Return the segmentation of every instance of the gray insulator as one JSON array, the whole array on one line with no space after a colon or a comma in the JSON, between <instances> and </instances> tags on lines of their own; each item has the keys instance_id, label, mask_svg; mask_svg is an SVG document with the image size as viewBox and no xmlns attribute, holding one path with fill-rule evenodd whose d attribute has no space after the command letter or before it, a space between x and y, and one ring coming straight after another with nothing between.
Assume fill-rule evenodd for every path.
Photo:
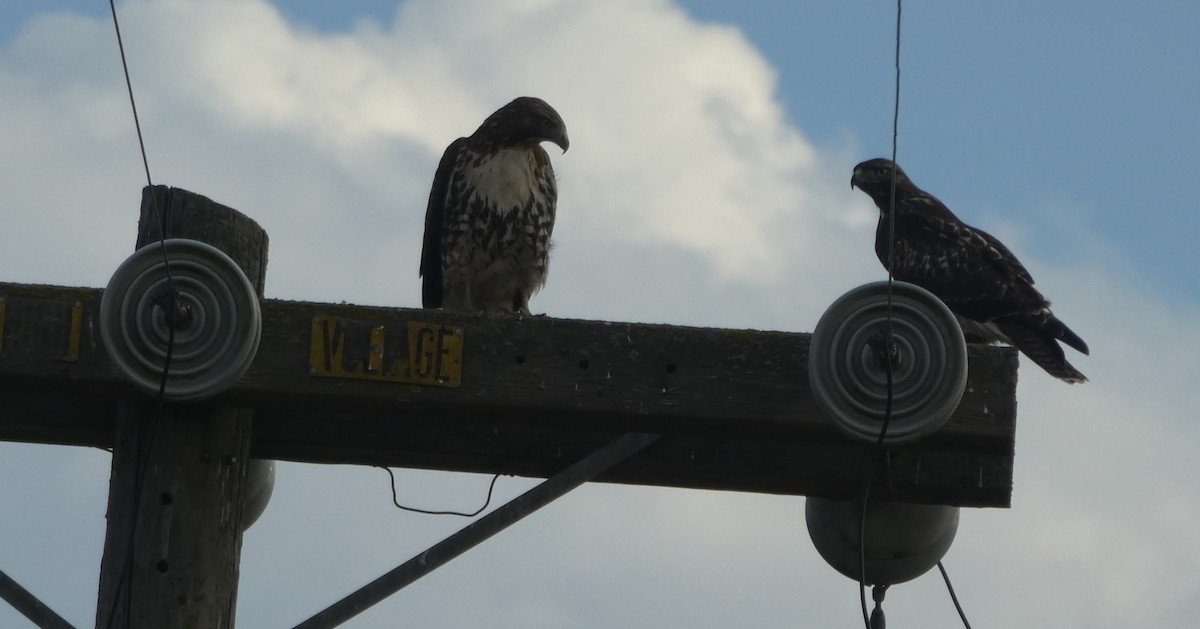
<instances>
[{"instance_id":1,"label":"gray insulator","mask_svg":"<svg viewBox=\"0 0 1200 629\"><path fill-rule=\"evenodd\" d=\"M171 325L176 330L164 395L173 401L198 400L216 395L234 384L249 367L255 357L261 336L262 320L258 294L237 264L220 250L202 242L184 239L171 239L143 247L130 256L114 273L102 297L99 320L102 338L109 357L141 391L157 396L163 374ZM175 314L166 316L173 292ZM171 281L168 277L163 247L169 264Z\"/></svg>"},{"instance_id":2,"label":"gray insulator","mask_svg":"<svg viewBox=\"0 0 1200 629\"><path fill-rule=\"evenodd\" d=\"M914 579L936 566L950 548L958 528L959 507L939 505L924 505L871 501L867 511L865 543L866 584L891 585ZM860 529L862 521L862 495L849 502L810 497L806 499L806 522L813 544L823 558L836 570L851 579L858 580L862 567L863 558L860 554Z\"/></svg>"},{"instance_id":3,"label":"gray insulator","mask_svg":"<svg viewBox=\"0 0 1200 629\"><path fill-rule=\"evenodd\" d=\"M243 532L253 525L263 513L272 495L275 482L276 471L275 460L249 459L247 466L243 517L242 522L242 528Z\"/></svg>"},{"instance_id":4,"label":"gray insulator","mask_svg":"<svg viewBox=\"0 0 1200 629\"><path fill-rule=\"evenodd\" d=\"M893 283L890 313L891 332L892 408L884 443L888 447L915 441L937 430L956 410L965 389L967 377L966 347L961 329L949 309L930 293L917 286L898 281ZM884 340L889 318L887 282L876 282L855 288L835 301L823 314L813 334L809 354L809 379L816 403L851 438L875 444L883 425L888 396Z\"/></svg>"}]
</instances>

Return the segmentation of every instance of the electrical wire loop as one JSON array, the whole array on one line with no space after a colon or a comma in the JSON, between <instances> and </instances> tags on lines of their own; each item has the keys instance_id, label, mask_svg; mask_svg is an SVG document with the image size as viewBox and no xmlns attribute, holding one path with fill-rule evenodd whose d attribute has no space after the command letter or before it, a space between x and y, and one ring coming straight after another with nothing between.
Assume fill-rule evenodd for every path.
<instances>
[{"instance_id":1,"label":"electrical wire loop","mask_svg":"<svg viewBox=\"0 0 1200 629\"><path fill-rule=\"evenodd\" d=\"M428 515L445 515L469 518L478 516L490 505L496 484L500 476L498 473L493 476L488 489L486 498L482 506L472 512L464 512L449 510L430 510L403 505L398 500L395 476L391 468L384 466L379 466L389 474L392 500L395 507L404 511Z\"/></svg>"}]
</instances>

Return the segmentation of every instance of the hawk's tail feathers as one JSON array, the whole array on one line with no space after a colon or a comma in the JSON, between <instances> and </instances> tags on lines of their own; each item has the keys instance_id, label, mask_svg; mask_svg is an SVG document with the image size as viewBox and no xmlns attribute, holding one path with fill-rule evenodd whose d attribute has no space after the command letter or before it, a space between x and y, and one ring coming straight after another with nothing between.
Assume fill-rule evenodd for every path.
<instances>
[{"instance_id":1,"label":"hawk's tail feathers","mask_svg":"<svg viewBox=\"0 0 1200 629\"><path fill-rule=\"evenodd\" d=\"M964 335L964 339L967 343L984 344L993 344L997 343L1012 344L992 322L983 322L972 320L956 314L955 317Z\"/></svg>"},{"instance_id":2,"label":"hawk's tail feathers","mask_svg":"<svg viewBox=\"0 0 1200 629\"><path fill-rule=\"evenodd\" d=\"M1068 327L1056 318L1052 317L1054 322L1057 323L1060 329L1057 337L1065 343L1085 355L1089 355L1089 349L1086 343Z\"/></svg>"},{"instance_id":3,"label":"hawk's tail feathers","mask_svg":"<svg viewBox=\"0 0 1200 629\"><path fill-rule=\"evenodd\" d=\"M1033 316L1023 315L997 318L993 322L1008 338L1015 347L1050 374L1068 383L1078 383L1087 382L1087 378L1067 361L1062 348L1058 343L1059 339L1087 355L1087 346L1078 336L1051 314Z\"/></svg>"}]
</instances>

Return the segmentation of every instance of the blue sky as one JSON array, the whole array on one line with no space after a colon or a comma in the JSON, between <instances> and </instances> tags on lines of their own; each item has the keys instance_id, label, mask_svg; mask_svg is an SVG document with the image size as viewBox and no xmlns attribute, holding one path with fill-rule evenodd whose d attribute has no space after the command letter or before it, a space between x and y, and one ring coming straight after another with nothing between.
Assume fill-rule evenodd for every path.
<instances>
[{"instance_id":1,"label":"blue sky","mask_svg":"<svg viewBox=\"0 0 1200 629\"><path fill-rule=\"evenodd\" d=\"M311 2L135 0L118 5L155 180L208 195L254 216L271 234L268 297L397 306L416 306L421 220L431 175L444 146L517 94L542 95L562 113L573 139L570 153L553 156L562 195L549 282L530 307L553 316L811 332L825 305L853 286L883 277L872 250L876 209L848 183L855 162L890 153L895 5L889 2L802 3L641 0L443 0ZM968 221L1004 239L1030 270L1060 316L1090 344L1093 355L1071 359L1093 381L1068 387L1021 363L1014 508L966 510L947 564L975 626L1117 627L1183 624L1200 613L1197 464L1200 289L1193 238L1200 227L1187 186L1200 134L1200 3L1030 2L994 3L908 2L904 12L899 160L913 179ZM431 626L555 627L742 626L752 616L759 626L858 626L857 587L825 566L806 539L801 498L587 485L351 623L349 627ZM0 11L0 188L0 265L9 281L101 286L130 251L143 177L106 2L5 3ZM238 626L289 626L459 528L463 523L397 513L379 469L281 463L274 498L245 540ZM79 626L90 626L103 534L109 455L99 450L0 443L0 567ZM897 626L956 627L959 623L935 574L889 592L889 618ZM488 485L485 477L403 470L401 496L418 505L472 504ZM497 499L511 499L534 480L503 478ZM1 604L0 627L27 625Z\"/></svg>"},{"instance_id":2,"label":"blue sky","mask_svg":"<svg viewBox=\"0 0 1200 629\"><path fill-rule=\"evenodd\" d=\"M1200 5L1184 1L1143 4L1074 1L1050 3L1031 1L981 5L947 2L911 3L904 9L900 158L913 177L970 220L983 223L995 214L1014 221L1055 226L1029 230L1029 245L1048 257L1064 255L1059 244L1074 234L1109 241L1124 257L1124 265L1168 300L1194 304L1200 299L1200 277L1190 272L1198 260L1190 236L1200 230L1200 219L1183 193L1178 179L1195 160L1195 143L1200 134L1200 82L1193 80L1200 53L1194 37L1200 25ZM840 143L852 137L865 157L890 154L895 5L887 2L844 2L803 5L782 1L733 3L716 0L688 0L678 4L698 20L736 26L771 63L778 76L778 95L789 116L815 144ZM395 19L397 3L385 0L351 0L343 2L289 2L276 8L298 24L325 33L349 32L365 19L387 26ZM48 9L45 4L19 3L3 7L0 37L8 40L26 17ZM55 2L52 8L101 17L108 14L107 2Z\"/></svg>"},{"instance_id":3,"label":"blue sky","mask_svg":"<svg viewBox=\"0 0 1200 629\"><path fill-rule=\"evenodd\" d=\"M1190 236L1200 231L1200 215L1183 196L1178 178L1197 162L1196 143L1200 138L1200 83L1194 80L1200 49L1195 40L1200 24L1200 5L1186 1L1139 4L1074 1L1049 3L1030 1L983 5L948 2L911 2L903 8L900 159L912 176L970 220L984 221L993 213L1018 222L1049 223L1048 234L1031 229L1029 245L1050 258L1061 254L1062 231L1075 223L1083 238L1105 238L1126 255L1128 265L1168 299L1200 303L1200 257ZM790 117L815 144L838 143L855 137L864 158L891 154L895 4L887 2L799 3L776 1L734 3L717 0L689 0L679 4L699 20L736 26L766 56L778 74L778 94ZM362 18L390 23L396 11L393 2L283 3L282 12L318 30L348 30ZM1060 218L1041 216L1049 210L1069 214ZM1046 199L1062 202L1066 207L1048 208Z\"/></svg>"},{"instance_id":4,"label":"blue sky","mask_svg":"<svg viewBox=\"0 0 1200 629\"><path fill-rule=\"evenodd\" d=\"M1178 180L1196 160L1195 144L1200 134L1200 83L1193 79L1200 54L1194 35L1200 27L1200 6L1186 1L1161 1L1148 4L1072 1L1049 3L1030 1L980 5L945 2L911 2L904 8L900 159L918 183L933 191L967 219L983 223L997 215L1017 222L1047 225L1028 232L1029 245L1048 258L1064 254L1060 242L1075 235L1106 240L1124 256L1123 264L1166 299L1195 305L1200 297L1200 277L1191 272L1200 258L1190 240L1200 223ZM790 118L818 145L855 139L863 157L890 154L894 3L882 2L791 3L782 1L733 3L716 0L689 0L678 3L696 19L738 27L778 72L778 95ZM288 18L320 32L349 32L364 19L387 26L395 18L397 3L385 0L351 0L343 2L286 2L276 6ZM45 4L17 3L1 8L0 36L7 40L27 16L47 9ZM107 2L54 2L54 8L102 17L108 13Z\"/></svg>"}]
</instances>

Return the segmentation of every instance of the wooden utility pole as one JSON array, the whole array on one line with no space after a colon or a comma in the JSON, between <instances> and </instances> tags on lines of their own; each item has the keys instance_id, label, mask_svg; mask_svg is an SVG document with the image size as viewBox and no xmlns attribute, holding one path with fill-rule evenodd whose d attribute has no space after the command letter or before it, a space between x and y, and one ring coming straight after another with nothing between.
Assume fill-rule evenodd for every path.
<instances>
[{"instance_id":1,"label":"wooden utility pole","mask_svg":"<svg viewBox=\"0 0 1200 629\"><path fill-rule=\"evenodd\" d=\"M160 404L137 392L118 398L105 546L101 568L96 627L210 628L219 629L233 626L242 535L242 518L247 464L251 445L252 411L230 405ZM267 255L267 237L261 227L243 215L200 196L163 187L144 191L136 248L157 245L162 224L165 238L186 238L211 244L232 257L262 296Z\"/></svg>"},{"instance_id":2,"label":"wooden utility pole","mask_svg":"<svg viewBox=\"0 0 1200 629\"><path fill-rule=\"evenodd\" d=\"M102 289L0 284L0 440L113 448L114 458L96 626L231 628L234 616L247 457L326 463L384 465L543 477L560 486L592 481L848 498L860 489L867 446L844 436L817 408L808 380L809 334L505 316L276 300L262 300L262 334L253 365L231 388L201 404L157 403L130 383L98 336ZM890 451L871 493L880 500L1007 508L1012 494L1017 354L1010 348L969 346L967 390L952 417L932 435ZM158 241L152 198L164 214L166 235L206 241L231 255L261 295L266 263L267 236L250 219L195 194L158 187L143 200L138 246ZM447 560L495 527L477 526L440 552ZM366 599L414 576L403 565L364 593ZM596 456L629 439L620 459ZM556 495L549 487L529 498L540 505ZM516 508L493 520L523 516Z\"/></svg>"}]
</instances>

